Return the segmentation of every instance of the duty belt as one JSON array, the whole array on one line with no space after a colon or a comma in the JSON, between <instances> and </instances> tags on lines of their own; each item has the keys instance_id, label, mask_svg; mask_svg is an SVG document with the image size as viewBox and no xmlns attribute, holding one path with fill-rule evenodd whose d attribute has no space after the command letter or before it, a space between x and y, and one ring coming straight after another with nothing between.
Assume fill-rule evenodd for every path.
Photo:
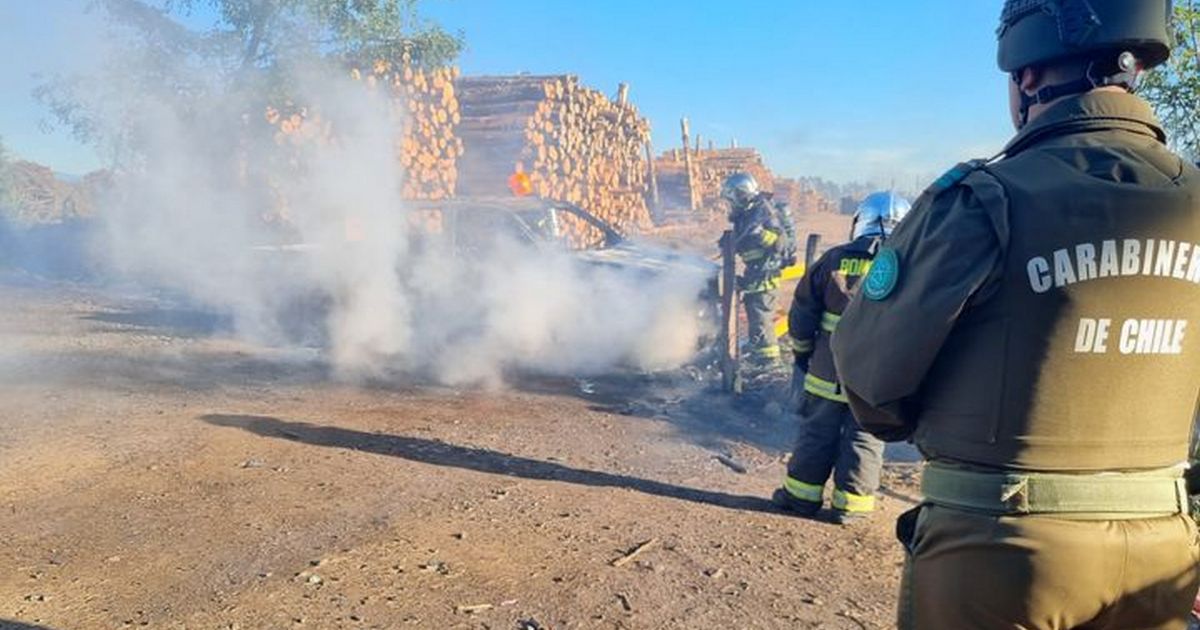
<instances>
[{"instance_id":1,"label":"duty belt","mask_svg":"<svg viewBox=\"0 0 1200 630\"><path fill-rule=\"evenodd\" d=\"M986 473L958 469L931 463L925 470L922 479L922 491L927 501L936 505L997 514L1105 513L1174 514L1189 511L1186 487L1179 468L1134 473L1070 474L1035 473Z\"/></svg>"}]
</instances>

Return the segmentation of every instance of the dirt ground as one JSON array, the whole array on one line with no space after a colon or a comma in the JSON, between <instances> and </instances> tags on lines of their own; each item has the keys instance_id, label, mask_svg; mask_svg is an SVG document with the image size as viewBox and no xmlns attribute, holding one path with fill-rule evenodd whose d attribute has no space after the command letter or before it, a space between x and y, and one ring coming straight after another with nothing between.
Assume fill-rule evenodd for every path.
<instances>
[{"instance_id":1,"label":"dirt ground","mask_svg":"<svg viewBox=\"0 0 1200 630\"><path fill-rule=\"evenodd\" d=\"M891 534L894 517L915 501L914 464L889 464L880 513L870 522L847 527L779 514L766 499L780 480L794 421L768 396L732 401L686 374L629 374L591 380L523 375L504 391L467 391L417 384L336 382L313 353L255 347L232 340L219 321L150 296L2 276L0 291L0 629L74 629L139 627L211 629L308 628L891 628L902 556Z\"/></svg>"}]
</instances>

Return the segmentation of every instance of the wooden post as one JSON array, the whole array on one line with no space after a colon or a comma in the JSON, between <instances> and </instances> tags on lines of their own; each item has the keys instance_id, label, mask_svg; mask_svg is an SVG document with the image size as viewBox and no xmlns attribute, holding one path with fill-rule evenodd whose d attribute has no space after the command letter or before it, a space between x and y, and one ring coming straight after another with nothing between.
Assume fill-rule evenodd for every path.
<instances>
[{"instance_id":1,"label":"wooden post","mask_svg":"<svg viewBox=\"0 0 1200 630\"><path fill-rule=\"evenodd\" d=\"M617 126L619 127L623 122L627 110L629 86L627 83L620 83L618 87L617 102L619 110L617 116Z\"/></svg>"},{"instance_id":2,"label":"wooden post","mask_svg":"<svg viewBox=\"0 0 1200 630\"><path fill-rule=\"evenodd\" d=\"M805 267L806 271L810 269L817 256L817 252L821 241L821 235L818 233L810 233L807 238L804 255L805 259Z\"/></svg>"},{"instance_id":3,"label":"wooden post","mask_svg":"<svg viewBox=\"0 0 1200 630\"><path fill-rule=\"evenodd\" d=\"M688 190L689 200L689 210L694 213L699 212L699 206L696 185L697 184L694 180L694 174L693 159L690 148L690 136L688 119L685 116L681 121L682 140L683 152L686 174L686 182Z\"/></svg>"},{"instance_id":4,"label":"wooden post","mask_svg":"<svg viewBox=\"0 0 1200 630\"><path fill-rule=\"evenodd\" d=\"M660 202L659 191L656 172L656 166L652 150L651 142L647 141L644 145L644 150L647 162L651 200L651 209L652 216L658 219L660 210Z\"/></svg>"},{"instance_id":5,"label":"wooden post","mask_svg":"<svg viewBox=\"0 0 1200 630\"><path fill-rule=\"evenodd\" d=\"M738 295L736 273L736 261L732 230L726 230L721 240L722 272L720 286L722 325L720 329L720 342L719 347L723 390L740 395L742 386L739 371L738 322Z\"/></svg>"}]
</instances>

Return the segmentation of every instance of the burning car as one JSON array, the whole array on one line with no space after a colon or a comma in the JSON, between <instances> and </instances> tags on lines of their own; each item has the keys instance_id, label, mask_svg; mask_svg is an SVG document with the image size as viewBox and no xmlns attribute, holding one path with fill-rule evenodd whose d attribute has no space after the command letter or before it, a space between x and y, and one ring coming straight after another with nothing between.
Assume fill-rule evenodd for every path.
<instances>
[{"instance_id":1,"label":"burning car","mask_svg":"<svg viewBox=\"0 0 1200 630\"><path fill-rule=\"evenodd\" d=\"M511 241L535 251L566 251L576 261L592 267L620 269L647 276L676 275L702 275L705 279L705 291L701 297L706 304L715 304L719 269L719 264L702 257L637 242L621 234L609 224L574 204L530 197L501 198L469 198L440 201L414 202L410 210L428 225L425 229L416 231L425 238L435 235L459 257L487 259L489 250L500 240ZM567 224L582 225L592 237L583 242L577 236L581 230L569 230Z\"/></svg>"},{"instance_id":2,"label":"burning car","mask_svg":"<svg viewBox=\"0 0 1200 630\"><path fill-rule=\"evenodd\" d=\"M529 197L497 198L473 197L406 202L403 211L406 222L394 276L412 312L440 320L427 323L441 334L447 327L466 337L479 336L490 318L488 309L522 297L496 296L509 272L526 271L512 288L527 298L546 289L536 286L552 278L561 299L579 301L579 294L594 292L587 312L565 315L553 298L547 298L544 316L588 317L609 306L630 327L648 329L697 330L699 351L711 345L717 326L719 264L702 257L638 242L575 204ZM304 273L292 273L287 270L349 256L374 236L350 223L344 240L256 247L269 271L263 272L266 278L304 277ZM323 346L323 316L342 296L319 290L305 293L285 305L287 335L292 339ZM654 311L658 298L641 299L654 287L672 294L660 302L673 304L670 313ZM554 273L528 275L530 270L545 269ZM632 298L638 305L613 303Z\"/></svg>"}]
</instances>

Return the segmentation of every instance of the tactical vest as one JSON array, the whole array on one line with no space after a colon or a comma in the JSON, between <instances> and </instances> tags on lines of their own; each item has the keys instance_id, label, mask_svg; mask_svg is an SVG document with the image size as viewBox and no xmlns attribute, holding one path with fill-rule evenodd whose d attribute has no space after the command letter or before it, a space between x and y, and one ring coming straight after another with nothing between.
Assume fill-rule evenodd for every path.
<instances>
[{"instance_id":1,"label":"tactical vest","mask_svg":"<svg viewBox=\"0 0 1200 630\"><path fill-rule=\"evenodd\" d=\"M1200 171L1171 154L1145 127L1097 119L1082 125L1075 119L983 170L1002 184L1007 196L1007 210L994 218L1003 251L1002 270L970 302L944 344L920 394L916 442L928 458L1003 469L1076 472L1137 470L1170 467L1188 459L1188 440L1200 390Z\"/></svg>"}]
</instances>

